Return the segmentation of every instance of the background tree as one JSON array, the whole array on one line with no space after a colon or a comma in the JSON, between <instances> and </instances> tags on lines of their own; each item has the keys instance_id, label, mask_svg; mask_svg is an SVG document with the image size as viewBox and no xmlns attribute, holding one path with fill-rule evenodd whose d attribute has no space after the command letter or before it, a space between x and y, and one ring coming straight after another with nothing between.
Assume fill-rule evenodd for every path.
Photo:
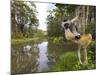
<instances>
[{"instance_id":1,"label":"background tree","mask_svg":"<svg viewBox=\"0 0 100 75\"><path fill-rule=\"evenodd\" d=\"M27 35L31 33L31 31L35 31L33 30L36 29L38 25L38 20L36 16L37 14L36 6L35 6L34 2L28 2L20 1L16 1L12 0L11 3L11 19L12 23L11 21L12 25L11 23L12 32L11 30L12 34L12 37L19 37L17 38L24 37L28 37L31 35Z\"/></svg>"}]
</instances>

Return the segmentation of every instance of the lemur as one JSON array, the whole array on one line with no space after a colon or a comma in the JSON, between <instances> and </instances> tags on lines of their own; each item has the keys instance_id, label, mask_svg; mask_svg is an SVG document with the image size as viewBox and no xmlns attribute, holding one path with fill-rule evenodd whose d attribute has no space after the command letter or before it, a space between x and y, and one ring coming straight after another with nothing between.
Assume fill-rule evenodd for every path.
<instances>
[{"instance_id":1,"label":"lemur","mask_svg":"<svg viewBox=\"0 0 100 75\"><path fill-rule=\"evenodd\" d=\"M62 22L62 26L65 32L65 36L67 40L69 40L77 44L78 44L78 57L80 64L84 64L82 63L87 64L88 62L87 51L87 47L88 47L92 40L92 35L90 34L81 34L78 32L78 28L77 27L74 23L74 21L75 21L80 17L78 16L77 16L71 20L67 20L69 21L65 20ZM84 61L82 62L81 60L80 49L83 48Z\"/></svg>"}]
</instances>

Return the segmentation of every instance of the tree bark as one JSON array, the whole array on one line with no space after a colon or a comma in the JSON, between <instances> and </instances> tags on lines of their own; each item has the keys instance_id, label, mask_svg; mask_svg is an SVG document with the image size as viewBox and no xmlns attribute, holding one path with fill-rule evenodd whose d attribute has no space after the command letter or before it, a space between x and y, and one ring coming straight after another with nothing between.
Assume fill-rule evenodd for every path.
<instances>
[{"instance_id":1,"label":"tree bark","mask_svg":"<svg viewBox=\"0 0 100 75\"><path fill-rule=\"evenodd\" d=\"M86 11L87 9L86 14L86 28L88 24L88 20L89 12L89 6L86 6Z\"/></svg>"}]
</instances>

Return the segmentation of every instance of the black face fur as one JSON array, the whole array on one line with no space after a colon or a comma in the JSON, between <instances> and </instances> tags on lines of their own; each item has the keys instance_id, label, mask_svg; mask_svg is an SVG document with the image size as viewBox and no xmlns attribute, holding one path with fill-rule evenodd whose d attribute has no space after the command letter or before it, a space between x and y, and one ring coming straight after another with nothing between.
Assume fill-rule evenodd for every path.
<instances>
[{"instance_id":1,"label":"black face fur","mask_svg":"<svg viewBox=\"0 0 100 75\"><path fill-rule=\"evenodd\" d=\"M68 29L70 25L68 24L70 23L65 23L64 25L65 29Z\"/></svg>"},{"instance_id":2,"label":"black face fur","mask_svg":"<svg viewBox=\"0 0 100 75\"><path fill-rule=\"evenodd\" d=\"M68 27L73 34L73 29L76 29L78 32L77 28L74 23L65 23L64 26L65 29L68 29Z\"/></svg>"}]
</instances>

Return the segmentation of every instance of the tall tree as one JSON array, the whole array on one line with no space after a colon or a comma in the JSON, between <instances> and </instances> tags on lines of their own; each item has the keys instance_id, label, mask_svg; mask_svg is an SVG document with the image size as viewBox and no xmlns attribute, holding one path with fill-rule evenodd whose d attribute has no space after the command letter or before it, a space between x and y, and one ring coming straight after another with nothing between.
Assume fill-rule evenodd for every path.
<instances>
[{"instance_id":1,"label":"tall tree","mask_svg":"<svg viewBox=\"0 0 100 75\"><path fill-rule=\"evenodd\" d=\"M11 3L11 18L12 24L11 25L12 29L12 33L14 33L18 32L16 33L21 32L22 34L26 31L24 31L24 27L26 24L30 26L31 28L32 26L37 27L38 25L38 20L36 16L37 13L35 4L32 2L17 1L16 1L12 0Z\"/></svg>"}]
</instances>

